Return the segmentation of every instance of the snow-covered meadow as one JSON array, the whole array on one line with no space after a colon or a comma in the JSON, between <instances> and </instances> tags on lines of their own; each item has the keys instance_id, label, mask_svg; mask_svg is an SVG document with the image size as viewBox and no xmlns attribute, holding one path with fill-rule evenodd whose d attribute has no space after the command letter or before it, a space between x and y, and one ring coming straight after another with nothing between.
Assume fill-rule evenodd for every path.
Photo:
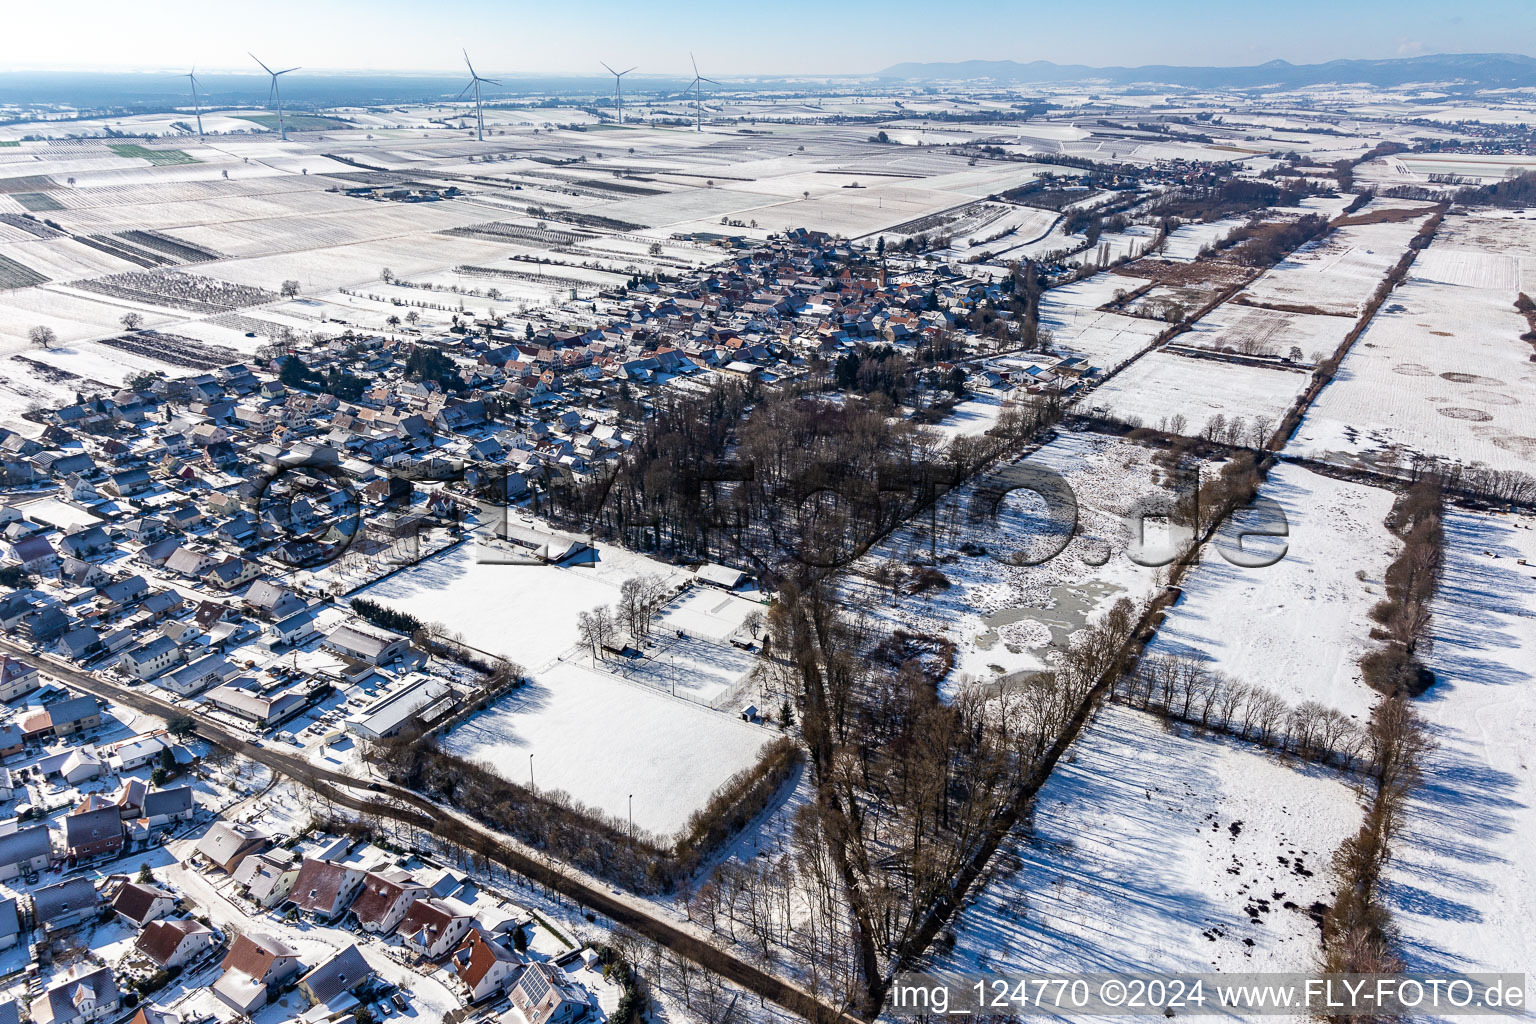
<instances>
[{"instance_id":1,"label":"snow-covered meadow","mask_svg":"<svg viewBox=\"0 0 1536 1024\"><path fill-rule=\"evenodd\" d=\"M1273 691L1293 706L1312 700L1365 720L1377 695L1361 682L1357 660L1370 646L1369 608L1384 597L1383 576L1400 543L1383 525L1394 499L1389 491L1327 477L1285 462L1274 466L1260 494L1277 505L1284 516L1283 525L1261 509L1240 511L1218 541L1202 548L1199 562L1183 577L1181 598L1169 612L1147 653L1189 655L1238 681ZM1283 554L1278 561L1263 567L1233 565L1216 547L1230 547L1244 529L1284 529L1282 537L1247 537L1241 549L1259 562Z\"/></svg>"},{"instance_id":2,"label":"snow-covered meadow","mask_svg":"<svg viewBox=\"0 0 1536 1024\"><path fill-rule=\"evenodd\" d=\"M632 793L635 826L664 837L674 835L728 777L754 763L762 746L778 734L777 730L745 722L733 713L713 711L679 697L674 698L646 685L617 678L583 656L560 663L443 737L444 746L453 753L486 764L510 780L546 791L562 790L584 804L617 819L627 820Z\"/></svg>"},{"instance_id":3,"label":"snow-covered meadow","mask_svg":"<svg viewBox=\"0 0 1536 1024\"><path fill-rule=\"evenodd\" d=\"M1536 566L1536 518L1451 510L1445 521L1447 552L1434 611L1432 651L1426 661L1438 680L1415 704L1436 747L1426 756L1423 782L1410 799L1405 826L1395 842L1383 897L1401 931L1409 969L1536 972L1536 875L1531 866L1531 838L1536 835L1536 777L1532 776L1530 738L1536 727L1536 568L1519 563L1522 558Z\"/></svg>"},{"instance_id":4,"label":"snow-covered meadow","mask_svg":"<svg viewBox=\"0 0 1536 1024\"><path fill-rule=\"evenodd\" d=\"M1536 400L1528 394L1536 380L1530 345L1519 337L1529 327L1514 306L1519 290L1519 263L1514 254L1536 246L1536 225L1520 219L1448 216L1435 243L1418 257L1407 276L1352 348L1333 381L1325 387L1304 420L1293 443L1298 450L1314 457L1394 463L1415 452L1467 463L1479 461L1496 468L1529 471L1536 467Z\"/></svg>"},{"instance_id":5,"label":"snow-covered meadow","mask_svg":"<svg viewBox=\"0 0 1536 1024\"><path fill-rule=\"evenodd\" d=\"M1183 417L1185 434L1198 434L1218 414L1229 422L1238 417L1251 424L1257 419L1266 419L1271 426L1277 424L1308 384L1309 375L1292 370L1234 363L1212 358L1195 358L1167 351L1155 351L1137 360L1088 395L1082 404L1093 412L1154 428L1167 424L1175 417Z\"/></svg>"},{"instance_id":6,"label":"snow-covered meadow","mask_svg":"<svg viewBox=\"0 0 1536 1024\"><path fill-rule=\"evenodd\" d=\"M1351 788L1331 772L1290 765L1234 741L1186 735L1147 715L1110 704L1087 726L1037 797L1028 826L1017 831L992 859L990 884L956 919L953 950L935 956L935 970L974 973L996 972L1221 971L1314 971L1321 955L1317 906L1332 901L1329 858L1340 841L1359 827L1361 811Z\"/></svg>"}]
</instances>

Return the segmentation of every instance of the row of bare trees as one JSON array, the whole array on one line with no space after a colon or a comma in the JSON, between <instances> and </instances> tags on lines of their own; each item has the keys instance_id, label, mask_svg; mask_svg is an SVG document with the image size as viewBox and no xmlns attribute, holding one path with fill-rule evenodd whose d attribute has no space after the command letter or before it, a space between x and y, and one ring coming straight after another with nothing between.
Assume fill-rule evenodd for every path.
<instances>
[{"instance_id":1,"label":"row of bare trees","mask_svg":"<svg viewBox=\"0 0 1536 1024\"><path fill-rule=\"evenodd\" d=\"M1423 759L1433 748L1424 723L1403 695L1382 698L1373 710L1368 730L1373 798L1362 827L1335 851L1332 865L1339 880L1338 895L1323 920L1324 970L1330 973L1389 973L1403 970L1403 962L1397 951L1397 932L1390 913L1379 897L1383 875L1392 855L1392 845L1406 827L1408 801L1421 776Z\"/></svg>"},{"instance_id":2,"label":"row of bare trees","mask_svg":"<svg viewBox=\"0 0 1536 1024\"><path fill-rule=\"evenodd\" d=\"M1126 705L1164 717L1230 735L1296 757L1331 764L1349 772L1361 768L1369 745L1365 730L1347 714L1312 701L1293 706L1271 691L1230 679L1192 655L1162 654L1142 659L1135 672L1124 675L1112 690L1112 697Z\"/></svg>"},{"instance_id":3,"label":"row of bare trees","mask_svg":"<svg viewBox=\"0 0 1536 1024\"><path fill-rule=\"evenodd\" d=\"M1431 642L1432 605L1444 556L1443 481L1433 475L1421 477L1398 498L1388 519L1388 526L1402 539L1403 547L1385 574L1386 597L1371 609L1370 616L1379 626L1371 635L1383 643L1360 660L1365 682L1386 695L1419 695L1433 683L1433 675L1419 660Z\"/></svg>"}]
</instances>

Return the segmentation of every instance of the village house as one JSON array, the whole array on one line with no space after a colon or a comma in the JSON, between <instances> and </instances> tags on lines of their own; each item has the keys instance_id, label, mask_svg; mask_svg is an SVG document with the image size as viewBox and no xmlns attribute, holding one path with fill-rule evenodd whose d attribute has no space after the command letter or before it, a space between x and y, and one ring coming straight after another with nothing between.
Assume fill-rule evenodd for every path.
<instances>
[{"instance_id":1,"label":"village house","mask_svg":"<svg viewBox=\"0 0 1536 1024\"><path fill-rule=\"evenodd\" d=\"M411 905L417 900L432 895L431 890L415 881L409 872L397 868L366 873L362 887L351 908L352 913L365 932L388 935L404 918Z\"/></svg>"},{"instance_id":2,"label":"village house","mask_svg":"<svg viewBox=\"0 0 1536 1024\"><path fill-rule=\"evenodd\" d=\"M266 848L270 841L266 833L252 825L221 819L213 824L196 846L196 853L227 874L233 874L245 858Z\"/></svg>"},{"instance_id":3,"label":"village house","mask_svg":"<svg viewBox=\"0 0 1536 1024\"><path fill-rule=\"evenodd\" d=\"M590 1007L583 991L567 979L559 969L543 961L533 961L528 964L517 980L511 992L512 1018L524 1024L570 1024L585 1017Z\"/></svg>"},{"instance_id":4,"label":"village house","mask_svg":"<svg viewBox=\"0 0 1536 1024\"><path fill-rule=\"evenodd\" d=\"M41 678L36 667L8 655L0 654L0 701L12 701L37 688L40 684Z\"/></svg>"},{"instance_id":5,"label":"village house","mask_svg":"<svg viewBox=\"0 0 1536 1024\"><path fill-rule=\"evenodd\" d=\"M473 917L461 906L443 899L430 898L414 901L397 930L406 947L426 959L435 960L450 953L463 938L473 924Z\"/></svg>"},{"instance_id":6,"label":"village house","mask_svg":"<svg viewBox=\"0 0 1536 1024\"><path fill-rule=\"evenodd\" d=\"M34 874L46 869L51 859L51 842L48 828L45 824L20 828L6 835L0 835L0 882L9 882L25 874Z\"/></svg>"},{"instance_id":7,"label":"village house","mask_svg":"<svg viewBox=\"0 0 1536 1024\"><path fill-rule=\"evenodd\" d=\"M91 968L86 964L79 964L66 970L60 980L32 1002L30 1013L33 1024L86 1024L115 1016L121 1005L121 996L112 967Z\"/></svg>"},{"instance_id":8,"label":"village house","mask_svg":"<svg viewBox=\"0 0 1536 1024\"><path fill-rule=\"evenodd\" d=\"M299 982L299 988L313 1006L324 1006L337 1011L347 1008L346 998L362 990L374 980L375 973L355 945L349 945L302 977Z\"/></svg>"},{"instance_id":9,"label":"village house","mask_svg":"<svg viewBox=\"0 0 1536 1024\"><path fill-rule=\"evenodd\" d=\"M292 891L300 873L300 863L291 851L280 847L246 855L232 873L236 883L245 897L265 909L270 909L283 903Z\"/></svg>"},{"instance_id":10,"label":"village house","mask_svg":"<svg viewBox=\"0 0 1536 1024\"><path fill-rule=\"evenodd\" d=\"M290 900L302 915L312 920L323 923L332 923L345 912L362 886L365 872L360 868L313 858L305 858L290 894Z\"/></svg>"},{"instance_id":11,"label":"village house","mask_svg":"<svg viewBox=\"0 0 1536 1024\"><path fill-rule=\"evenodd\" d=\"M298 955L275 937L247 933L236 936L221 965L222 975L213 986L214 995L238 1014L249 1016L266 1005L269 993L292 978L303 968Z\"/></svg>"},{"instance_id":12,"label":"village house","mask_svg":"<svg viewBox=\"0 0 1536 1024\"><path fill-rule=\"evenodd\" d=\"M91 880L85 877L75 877L37 889L33 894L33 917L37 924L49 933L72 928L98 913L101 903L100 896Z\"/></svg>"},{"instance_id":13,"label":"village house","mask_svg":"<svg viewBox=\"0 0 1536 1024\"><path fill-rule=\"evenodd\" d=\"M180 968L211 950L216 942L214 930L196 920L183 919L179 920L156 920L143 929L135 943L135 949L160 968Z\"/></svg>"},{"instance_id":14,"label":"village house","mask_svg":"<svg viewBox=\"0 0 1536 1024\"><path fill-rule=\"evenodd\" d=\"M173 893L157 885L134 882L126 882L119 886L112 900L112 909L121 919L139 929L172 913L176 909L177 898Z\"/></svg>"},{"instance_id":15,"label":"village house","mask_svg":"<svg viewBox=\"0 0 1536 1024\"><path fill-rule=\"evenodd\" d=\"M451 967L462 989L463 1000L468 1004L478 1003L501 993L514 977L522 964L521 958L500 943L487 937L477 928L472 928L464 941L453 953Z\"/></svg>"}]
</instances>

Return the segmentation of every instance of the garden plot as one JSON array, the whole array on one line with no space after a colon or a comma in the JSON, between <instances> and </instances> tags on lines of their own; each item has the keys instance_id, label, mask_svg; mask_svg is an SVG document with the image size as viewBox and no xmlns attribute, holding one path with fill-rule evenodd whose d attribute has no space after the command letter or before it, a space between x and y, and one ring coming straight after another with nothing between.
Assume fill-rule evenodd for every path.
<instances>
[{"instance_id":1,"label":"garden plot","mask_svg":"<svg viewBox=\"0 0 1536 1024\"><path fill-rule=\"evenodd\" d=\"M1536 570L1516 563L1521 558L1536 564L1536 519L1450 511L1445 522L1447 549L1433 621L1433 649L1427 660L1438 681L1415 703L1436 745L1425 759L1423 783L1410 800L1403 831L1393 843L1394 856L1387 868L1384 899L1402 933L1409 970L1536 971L1536 933L1529 924L1536 913L1536 884L1531 841L1536 834L1536 778L1530 770L1530 740L1536 719Z\"/></svg>"},{"instance_id":2,"label":"garden plot","mask_svg":"<svg viewBox=\"0 0 1536 1024\"><path fill-rule=\"evenodd\" d=\"M1292 307L1300 310L1356 316L1394 265L1400 260L1424 218L1402 221L1351 225L1339 228L1320 239L1304 245L1248 286L1242 297L1253 303Z\"/></svg>"},{"instance_id":3,"label":"garden plot","mask_svg":"<svg viewBox=\"0 0 1536 1024\"><path fill-rule=\"evenodd\" d=\"M1251 356L1288 358L1297 363L1314 364L1333 354L1356 322L1348 317L1274 310L1228 302L1213 310L1194 324L1193 328L1176 339L1178 345Z\"/></svg>"},{"instance_id":4,"label":"garden plot","mask_svg":"<svg viewBox=\"0 0 1536 1024\"><path fill-rule=\"evenodd\" d=\"M666 838L675 835L728 777L754 764L762 747L776 734L729 714L714 711L569 661L529 683L454 730L442 740L449 752L485 764L508 780L527 785L531 765L534 785L543 791L562 790L580 802L617 820L626 820L632 794L635 825Z\"/></svg>"},{"instance_id":5,"label":"garden plot","mask_svg":"<svg viewBox=\"0 0 1536 1024\"><path fill-rule=\"evenodd\" d=\"M1294 707L1311 700L1365 720L1376 696L1361 680L1357 660L1371 647L1369 609L1385 597L1382 578L1400 543L1382 524L1394 501L1391 492L1312 473L1289 463L1277 464L1260 493L1279 505L1285 517L1283 538L1251 537L1243 542L1243 551L1282 557L1272 565L1256 569L1233 565L1212 544L1202 548L1199 564L1185 576L1181 600L1169 612L1147 653L1193 656L1237 681L1273 691ZM1250 509L1239 512L1223 534L1232 538L1243 528L1270 528L1278 524Z\"/></svg>"},{"instance_id":6,"label":"garden plot","mask_svg":"<svg viewBox=\"0 0 1536 1024\"><path fill-rule=\"evenodd\" d=\"M939 957L934 969L961 972L1246 972L1315 970L1320 956L1319 908L1332 902L1330 854L1359 825L1361 812L1351 788L1328 772L1292 767L1233 741L1197 738L1172 732L1150 717L1112 704L1087 727L1036 798L1029 836L1017 832L994 858L990 883L956 921L954 950Z\"/></svg>"},{"instance_id":7,"label":"garden plot","mask_svg":"<svg viewBox=\"0 0 1536 1024\"><path fill-rule=\"evenodd\" d=\"M1517 294L1507 287L1481 288L1468 284L1442 284L1421 278L1417 260L1409 275L1350 350L1332 383L1323 389L1292 442L1302 452L1317 457L1391 465L1413 452L1465 463L1479 461L1498 469L1536 471L1536 399L1531 396L1536 373L1529 359L1530 346L1519 337L1528 327L1513 305ZM1447 231L1451 255L1439 265L1429 264L1427 274L1443 275L1447 263L1456 261L1461 220L1453 220ZM1528 238L1536 242L1536 224L1522 223Z\"/></svg>"},{"instance_id":8,"label":"garden plot","mask_svg":"<svg viewBox=\"0 0 1536 1024\"><path fill-rule=\"evenodd\" d=\"M1175 417L1182 417L1184 429L1176 432L1197 436L1213 418L1219 415L1229 422L1240 417L1250 423L1262 418L1272 425L1278 423L1309 382L1309 376L1301 372L1228 362L1217 359L1189 357L1166 351L1155 351L1137 360L1090 393L1083 402L1091 411L1117 420L1152 427L1170 426Z\"/></svg>"},{"instance_id":9,"label":"garden plot","mask_svg":"<svg viewBox=\"0 0 1536 1024\"><path fill-rule=\"evenodd\" d=\"M1097 620L1118 598L1145 599L1156 589L1157 568L1137 564L1129 558L1137 512L1145 506L1164 516L1173 493L1156 481L1162 476L1148 449L1125 441L1089 433L1064 434L1017 464L1002 468L988 479L1002 491L1028 481L1026 474L1042 469L1060 474L1072 489L1077 503L1076 531L1060 552L1036 565L1017 565L1010 560L1019 552L1041 559L1062 542L1070 525L1027 490L1015 490L1000 501L977 497L975 484L943 499L930 524L927 516L902 528L856 563L849 582L851 603L890 628L922 637L941 637L955 647L954 668L942 685L950 695L963 684L1047 669L1077 631ZM938 576L927 577L920 567L901 583L878 579L880 569L929 563L931 547L939 555ZM1149 527L1149 550L1173 550Z\"/></svg>"}]
</instances>

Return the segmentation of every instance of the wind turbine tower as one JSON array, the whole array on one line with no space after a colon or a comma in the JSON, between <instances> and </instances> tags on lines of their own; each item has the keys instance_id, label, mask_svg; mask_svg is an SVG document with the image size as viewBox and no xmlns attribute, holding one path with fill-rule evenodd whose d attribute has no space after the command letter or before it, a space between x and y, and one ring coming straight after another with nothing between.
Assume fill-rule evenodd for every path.
<instances>
[{"instance_id":1,"label":"wind turbine tower","mask_svg":"<svg viewBox=\"0 0 1536 1024\"><path fill-rule=\"evenodd\" d=\"M269 105L275 99L279 118L280 138L286 142L286 127L279 85L279 77L299 69L295 67L276 72L273 71L251 52L252 57L271 77L271 87L269 93Z\"/></svg>"},{"instance_id":2,"label":"wind turbine tower","mask_svg":"<svg viewBox=\"0 0 1536 1024\"><path fill-rule=\"evenodd\" d=\"M484 124L482 108L482 101L481 84L500 85L499 81L483 78L476 73L469 59L466 51L464 51L464 58L471 75L471 81L459 95L460 100L471 88L474 90L477 122L476 133L477 141L483 141Z\"/></svg>"},{"instance_id":3,"label":"wind turbine tower","mask_svg":"<svg viewBox=\"0 0 1536 1024\"><path fill-rule=\"evenodd\" d=\"M195 67L185 76L190 80L194 104L199 140L203 142L204 138L203 127L201 121L200 104L197 89L197 81L195 77Z\"/></svg>"},{"instance_id":4,"label":"wind turbine tower","mask_svg":"<svg viewBox=\"0 0 1536 1024\"><path fill-rule=\"evenodd\" d=\"M719 83L701 76L698 71L696 60L690 52L690 57L695 73L694 79L691 85L695 91L696 107L696 131L702 132L702 84L706 82L712 84L719 85Z\"/></svg>"},{"instance_id":5,"label":"wind turbine tower","mask_svg":"<svg viewBox=\"0 0 1536 1024\"><path fill-rule=\"evenodd\" d=\"M616 78L615 93L618 123L621 127L624 123L622 105L622 77L637 69L633 67L622 72L616 71L604 62L599 62Z\"/></svg>"}]
</instances>

